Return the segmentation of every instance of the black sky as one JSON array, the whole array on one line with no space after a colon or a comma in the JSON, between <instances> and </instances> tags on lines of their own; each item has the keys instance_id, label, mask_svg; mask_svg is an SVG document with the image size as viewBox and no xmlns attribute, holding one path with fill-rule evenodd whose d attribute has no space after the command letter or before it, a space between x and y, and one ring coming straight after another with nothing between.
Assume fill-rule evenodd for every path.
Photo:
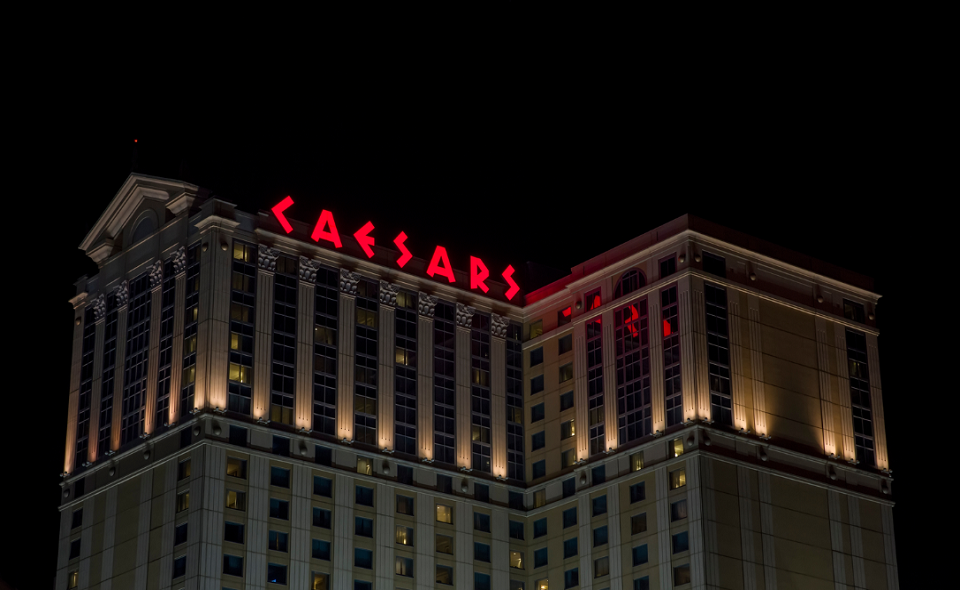
<instances>
[{"instance_id":1,"label":"black sky","mask_svg":"<svg viewBox=\"0 0 960 590\"><path fill-rule=\"evenodd\" d=\"M288 104L279 96L261 104L258 92L237 101L246 86L151 89L161 94L141 103L136 92L99 101L74 90L21 147L33 179L27 191L8 196L20 241L15 260L28 276L6 308L14 318L16 351L7 350L9 410L16 418L5 423L6 469L27 487L18 486L16 513L38 515L38 524L19 528L16 542L0 562L0 577L21 588L50 587L55 570L58 498L69 384L73 280L97 270L77 247L130 172L133 140L138 139L137 167L141 172L195 181L248 211L264 210L288 194L297 199L297 219L310 220L322 207L334 211L343 234L372 219L382 242L402 229L410 235L410 248L423 257L438 243L452 252L482 255L491 268L531 261L564 270L687 212L875 278L882 299L878 311L885 410L897 505L895 512L902 581L922 568L910 539L921 500L922 468L906 458L913 452L906 433L916 421L917 410L905 403L913 347L908 330L910 286L903 282L904 253L900 239L912 225L899 204L914 197L899 164L906 148L875 116L891 105L858 102L853 94L838 93L832 103L798 90L785 98L787 87L730 101L707 97L708 89L665 97L653 106L618 84L569 94L558 80L539 93L520 93L517 87L476 91L466 84L433 96L395 98L411 89L382 88L368 96L336 104L310 100ZM35 550L45 555L28 571L20 567Z\"/></svg>"}]
</instances>

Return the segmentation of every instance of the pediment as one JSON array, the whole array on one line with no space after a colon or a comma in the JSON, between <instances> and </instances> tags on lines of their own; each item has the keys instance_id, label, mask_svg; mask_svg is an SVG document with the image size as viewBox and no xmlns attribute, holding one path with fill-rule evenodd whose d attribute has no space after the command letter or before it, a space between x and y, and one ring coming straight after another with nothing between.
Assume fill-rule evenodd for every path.
<instances>
[{"instance_id":1,"label":"pediment","mask_svg":"<svg viewBox=\"0 0 960 590\"><path fill-rule=\"evenodd\" d=\"M194 201L198 199L201 189L196 185L177 180L167 179L132 173L128 177L99 219L78 247L99 265L116 251L121 246L125 228L135 221L134 217L141 211L145 202L152 201L168 209L175 215L191 207Z\"/></svg>"}]
</instances>

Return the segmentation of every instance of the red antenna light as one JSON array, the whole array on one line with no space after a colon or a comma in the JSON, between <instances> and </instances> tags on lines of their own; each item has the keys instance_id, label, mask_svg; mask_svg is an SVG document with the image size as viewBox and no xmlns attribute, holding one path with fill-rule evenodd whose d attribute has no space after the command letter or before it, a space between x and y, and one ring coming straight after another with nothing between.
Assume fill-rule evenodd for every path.
<instances>
[{"instance_id":1,"label":"red antenna light","mask_svg":"<svg viewBox=\"0 0 960 590\"><path fill-rule=\"evenodd\" d=\"M135 137L134 142L135 143L139 142L138 141Z\"/></svg>"}]
</instances>

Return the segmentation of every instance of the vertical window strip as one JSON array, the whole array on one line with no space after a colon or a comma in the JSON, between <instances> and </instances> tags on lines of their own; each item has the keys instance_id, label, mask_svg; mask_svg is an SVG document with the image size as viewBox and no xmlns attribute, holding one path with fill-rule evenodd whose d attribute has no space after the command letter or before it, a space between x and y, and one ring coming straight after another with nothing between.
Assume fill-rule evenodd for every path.
<instances>
[{"instance_id":1,"label":"vertical window strip","mask_svg":"<svg viewBox=\"0 0 960 590\"><path fill-rule=\"evenodd\" d=\"M274 277L273 334L271 394L270 421L292 425L294 412L297 309L298 273L298 261L291 257L281 255L277 259Z\"/></svg>"},{"instance_id":2,"label":"vertical window strip","mask_svg":"<svg viewBox=\"0 0 960 590\"><path fill-rule=\"evenodd\" d=\"M602 318L599 316L587 322L585 327L586 333L588 405L589 427L589 452L591 456L606 450L605 419L603 375L602 344Z\"/></svg>"},{"instance_id":3,"label":"vertical window strip","mask_svg":"<svg viewBox=\"0 0 960 590\"><path fill-rule=\"evenodd\" d=\"M75 468L81 467L87 460L89 440L90 413L91 409L96 326L94 319L93 305L89 305L85 311L82 336L80 378L76 438Z\"/></svg>"},{"instance_id":4,"label":"vertical window strip","mask_svg":"<svg viewBox=\"0 0 960 590\"><path fill-rule=\"evenodd\" d=\"M173 269L173 262L171 258L163 263L163 280L161 291L160 331L158 357L158 382L154 424L156 429L169 424L169 402L171 383L174 318L175 314L175 293L176 279Z\"/></svg>"},{"instance_id":5,"label":"vertical window strip","mask_svg":"<svg viewBox=\"0 0 960 590\"><path fill-rule=\"evenodd\" d=\"M708 366L711 412L712 419L719 424L732 426L732 401L730 371L730 358L728 334L727 296L725 288L707 283L705 287L705 302L708 348Z\"/></svg>"},{"instance_id":6,"label":"vertical window strip","mask_svg":"<svg viewBox=\"0 0 960 590\"><path fill-rule=\"evenodd\" d=\"M856 460L868 466L875 466L875 450L870 392L869 375L866 339L863 333L846 329L846 339L848 362L848 371L853 419Z\"/></svg>"},{"instance_id":7,"label":"vertical window strip","mask_svg":"<svg viewBox=\"0 0 960 590\"><path fill-rule=\"evenodd\" d=\"M472 320L471 341L471 435L472 469L490 474L491 466L491 451L490 438L491 434L490 397L491 393L489 385L490 375L490 316L475 311Z\"/></svg>"},{"instance_id":8,"label":"vertical window strip","mask_svg":"<svg viewBox=\"0 0 960 590\"><path fill-rule=\"evenodd\" d=\"M185 307L183 345L183 369L181 383L179 413L182 420L188 418L190 413L194 408L194 399L196 376L198 325L199 290L200 276L200 244L196 243L187 250L187 262L185 282Z\"/></svg>"},{"instance_id":9,"label":"vertical window strip","mask_svg":"<svg viewBox=\"0 0 960 590\"><path fill-rule=\"evenodd\" d=\"M117 343L118 315L115 295L111 294L107 298L106 304L107 312L104 324L104 343L103 350L101 392L99 415L99 426L97 456L102 458L109 449L112 430L113 397L115 385L116 351Z\"/></svg>"},{"instance_id":10,"label":"vertical window strip","mask_svg":"<svg viewBox=\"0 0 960 590\"><path fill-rule=\"evenodd\" d=\"M255 306L258 255L256 246L235 241L233 246L232 263L228 384L228 395L227 410L251 416L253 357L255 330L254 326L256 313Z\"/></svg>"},{"instance_id":11,"label":"vertical window strip","mask_svg":"<svg viewBox=\"0 0 960 590\"><path fill-rule=\"evenodd\" d=\"M666 420L667 427L683 423L679 330L679 324L677 294L677 287L676 285L661 291L662 335L663 339L664 389Z\"/></svg>"},{"instance_id":12,"label":"vertical window strip","mask_svg":"<svg viewBox=\"0 0 960 590\"><path fill-rule=\"evenodd\" d=\"M439 300L435 307L434 330L434 460L449 464L455 464L455 344L456 339L455 324L455 308L452 304Z\"/></svg>"},{"instance_id":13,"label":"vertical window strip","mask_svg":"<svg viewBox=\"0 0 960 590\"><path fill-rule=\"evenodd\" d=\"M136 441L143 434L145 407L146 388L152 296L150 285L149 273L144 273L129 283L130 294L125 352L123 392L121 407L121 445Z\"/></svg>"},{"instance_id":14,"label":"vertical window strip","mask_svg":"<svg viewBox=\"0 0 960 590\"><path fill-rule=\"evenodd\" d=\"M618 435L619 444L623 444L652 434L652 417L647 299L643 299L616 311L615 315Z\"/></svg>"},{"instance_id":15,"label":"vertical window strip","mask_svg":"<svg viewBox=\"0 0 960 590\"><path fill-rule=\"evenodd\" d=\"M355 395L354 402L355 418L354 441L376 446L377 441L378 350L379 288L379 282L362 278L357 284L356 307L355 361Z\"/></svg>"},{"instance_id":16,"label":"vertical window strip","mask_svg":"<svg viewBox=\"0 0 960 590\"><path fill-rule=\"evenodd\" d=\"M417 436L416 428L417 420L417 336L418 322L417 295L400 291L397 297L395 324L395 344L396 348L395 369L395 435L394 450L416 456L417 450L416 446Z\"/></svg>"},{"instance_id":17,"label":"vertical window strip","mask_svg":"<svg viewBox=\"0 0 960 590\"><path fill-rule=\"evenodd\" d=\"M330 435L336 435L337 363L339 292L339 271L321 266L317 271L315 282L314 368L313 387L313 430Z\"/></svg>"},{"instance_id":18,"label":"vertical window strip","mask_svg":"<svg viewBox=\"0 0 960 590\"><path fill-rule=\"evenodd\" d=\"M507 426L508 478L523 481L525 476L524 467L523 391L521 325L512 323L507 328L506 349L506 384Z\"/></svg>"}]
</instances>

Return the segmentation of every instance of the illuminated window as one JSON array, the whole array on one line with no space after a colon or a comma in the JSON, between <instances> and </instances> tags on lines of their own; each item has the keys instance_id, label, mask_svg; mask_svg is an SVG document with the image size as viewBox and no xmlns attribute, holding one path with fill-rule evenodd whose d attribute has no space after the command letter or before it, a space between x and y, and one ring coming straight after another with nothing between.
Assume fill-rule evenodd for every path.
<instances>
[{"instance_id":1,"label":"illuminated window","mask_svg":"<svg viewBox=\"0 0 960 590\"><path fill-rule=\"evenodd\" d=\"M646 513L642 513L631 516L631 534L634 535L641 533L646 532L647 528L647 524Z\"/></svg>"},{"instance_id":2,"label":"illuminated window","mask_svg":"<svg viewBox=\"0 0 960 590\"><path fill-rule=\"evenodd\" d=\"M312 539L312 550L311 554L312 558L329 561L331 558L331 547L330 542L317 539Z\"/></svg>"},{"instance_id":3,"label":"illuminated window","mask_svg":"<svg viewBox=\"0 0 960 590\"><path fill-rule=\"evenodd\" d=\"M523 389L522 344L520 338L522 329L520 325L511 323L507 326L506 349L506 392L507 414L507 478L517 480L525 480L523 399L524 395Z\"/></svg>"},{"instance_id":4,"label":"illuminated window","mask_svg":"<svg viewBox=\"0 0 960 590\"><path fill-rule=\"evenodd\" d=\"M443 554L453 554L453 541L452 537L446 535L438 534L437 533L435 541L436 551Z\"/></svg>"},{"instance_id":5,"label":"illuminated window","mask_svg":"<svg viewBox=\"0 0 960 590\"><path fill-rule=\"evenodd\" d=\"M370 507L374 506L374 492L373 488L357 485L355 488L355 502L357 505L370 506Z\"/></svg>"},{"instance_id":6,"label":"illuminated window","mask_svg":"<svg viewBox=\"0 0 960 590\"><path fill-rule=\"evenodd\" d=\"M226 475L229 476L241 479L246 479L246 469L247 461L239 458L227 456L227 468Z\"/></svg>"},{"instance_id":7,"label":"illuminated window","mask_svg":"<svg viewBox=\"0 0 960 590\"><path fill-rule=\"evenodd\" d=\"M270 501L270 517L283 520L289 520L289 502L287 501L271 498Z\"/></svg>"},{"instance_id":8,"label":"illuminated window","mask_svg":"<svg viewBox=\"0 0 960 590\"><path fill-rule=\"evenodd\" d=\"M442 463L455 464L456 403L455 384L456 380L455 361L456 336L455 319L455 307L447 302L439 300L435 307L434 326L434 404L433 408L434 418L434 460Z\"/></svg>"},{"instance_id":9,"label":"illuminated window","mask_svg":"<svg viewBox=\"0 0 960 590\"><path fill-rule=\"evenodd\" d=\"M357 284L357 294L355 300L357 319L355 328L354 407L354 441L373 445L377 444L378 354L378 339L377 316L379 312L379 282L361 278Z\"/></svg>"},{"instance_id":10,"label":"illuminated window","mask_svg":"<svg viewBox=\"0 0 960 590\"><path fill-rule=\"evenodd\" d=\"M231 287L230 329L228 391L228 400L227 409L246 415L251 414L253 352L256 288L257 276L257 247L235 241L233 249Z\"/></svg>"},{"instance_id":11,"label":"illuminated window","mask_svg":"<svg viewBox=\"0 0 960 590\"><path fill-rule=\"evenodd\" d=\"M399 514L410 515L414 515L414 498L397 494L396 499L396 512Z\"/></svg>"},{"instance_id":12,"label":"illuminated window","mask_svg":"<svg viewBox=\"0 0 960 590\"><path fill-rule=\"evenodd\" d=\"M396 543L401 545L412 546L414 545L414 532L412 528L400 525L397 525L395 533L396 539Z\"/></svg>"},{"instance_id":13,"label":"illuminated window","mask_svg":"<svg viewBox=\"0 0 960 590\"><path fill-rule=\"evenodd\" d=\"M287 566L278 564L268 563L267 574L267 581L271 583L282 585L286 585L287 581Z\"/></svg>"},{"instance_id":14,"label":"illuminated window","mask_svg":"<svg viewBox=\"0 0 960 590\"><path fill-rule=\"evenodd\" d=\"M528 340L535 339L543 334L543 327L542 320L539 320L530 324L529 332L529 336Z\"/></svg>"},{"instance_id":15,"label":"illuminated window","mask_svg":"<svg viewBox=\"0 0 960 590\"><path fill-rule=\"evenodd\" d=\"M535 584L535 590L549 590L549 584L548 579L544 579L537 581Z\"/></svg>"},{"instance_id":16,"label":"illuminated window","mask_svg":"<svg viewBox=\"0 0 960 590\"><path fill-rule=\"evenodd\" d=\"M67 582L68 583L67 588L70 589L76 588L78 586L79 576L79 570L69 572Z\"/></svg>"},{"instance_id":17,"label":"illuminated window","mask_svg":"<svg viewBox=\"0 0 960 590\"><path fill-rule=\"evenodd\" d=\"M311 590L330 590L329 579L329 575L325 573L313 572L312 577Z\"/></svg>"},{"instance_id":18,"label":"illuminated window","mask_svg":"<svg viewBox=\"0 0 960 590\"><path fill-rule=\"evenodd\" d=\"M275 466L271 466L271 480L270 485L283 488L290 488L290 470Z\"/></svg>"},{"instance_id":19,"label":"illuminated window","mask_svg":"<svg viewBox=\"0 0 960 590\"><path fill-rule=\"evenodd\" d=\"M575 432L574 424L574 420L572 419L561 424L561 441L574 436Z\"/></svg>"},{"instance_id":20,"label":"illuminated window","mask_svg":"<svg viewBox=\"0 0 960 590\"><path fill-rule=\"evenodd\" d=\"M843 298L844 318L860 323L864 323L865 320L864 305L856 303Z\"/></svg>"},{"instance_id":21,"label":"illuminated window","mask_svg":"<svg viewBox=\"0 0 960 590\"><path fill-rule=\"evenodd\" d=\"M684 453L684 449L683 442L681 438L675 438L670 443L670 451L673 457L678 457Z\"/></svg>"},{"instance_id":22,"label":"illuminated window","mask_svg":"<svg viewBox=\"0 0 960 590\"><path fill-rule=\"evenodd\" d=\"M440 504L436 504L436 518L437 522L452 524L452 507Z\"/></svg>"},{"instance_id":23,"label":"illuminated window","mask_svg":"<svg viewBox=\"0 0 960 590\"><path fill-rule=\"evenodd\" d=\"M547 547L539 549L535 550L534 555L534 569L538 568L548 565L548 551Z\"/></svg>"},{"instance_id":24,"label":"illuminated window","mask_svg":"<svg viewBox=\"0 0 960 590\"><path fill-rule=\"evenodd\" d=\"M245 511L245 493L241 491L227 490L226 507L232 509L240 511Z\"/></svg>"},{"instance_id":25,"label":"illuminated window","mask_svg":"<svg viewBox=\"0 0 960 590\"><path fill-rule=\"evenodd\" d=\"M674 586L677 586L690 583L691 579L690 568L689 564L685 564L673 568Z\"/></svg>"},{"instance_id":26,"label":"illuminated window","mask_svg":"<svg viewBox=\"0 0 960 590\"><path fill-rule=\"evenodd\" d=\"M594 561L594 578L598 578L603 577L609 575L609 557L602 557Z\"/></svg>"},{"instance_id":27,"label":"illuminated window","mask_svg":"<svg viewBox=\"0 0 960 590\"><path fill-rule=\"evenodd\" d=\"M359 517L355 517L355 535L358 536L373 538L373 520L371 519L357 516Z\"/></svg>"},{"instance_id":28,"label":"illuminated window","mask_svg":"<svg viewBox=\"0 0 960 590\"><path fill-rule=\"evenodd\" d=\"M184 302L183 355L180 400L180 413L182 417L194 407L194 399L197 353L196 346L198 331L198 322L200 274L200 243L198 242L186 249L186 264Z\"/></svg>"},{"instance_id":29,"label":"illuminated window","mask_svg":"<svg viewBox=\"0 0 960 590\"><path fill-rule=\"evenodd\" d=\"M509 558L510 567L516 569L523 569L524 567L523 559L524 555L523 552L511 550Z\"/></svg>"},{"instance_id":30,"label":"illuminated window","mask_svg":"<svg viewBox=\"0 0 960 590\"><path fill-rule=\"evenodd\" d=\"M288 533L270 530L268 538L268 548L275 551L288 552Z\"/></svg>"},{"instance_id":31,"label":"illuminated window","mask_svg":"<svg viewBox=\"0 0 960 590\"><path fill-rule=\"evenodd\" d=\"M572 320L572 307L569 306L557 312L557 326L563 326L570 323Z\"/></svg>"},{"instance_id":32,"label":"illuminated window","mask_svg":"<svg viewBox=\"0 0 960 590\"><path fill-rule=\"evenodd\" d=\"M185 576L186 570L186 555L180 556L174 559L173 568L172 578L177 578Z\"/></svg>"},{"instance_id":33,"label":"illuminated window","mask_svg":"<svg viewBox=\"0 0 960 590\"><path fill-rule=\"evenodd\" d=\"M636 269L631 269L623 274L618 281L615 290L614 298L616 299L629 294L646 285L644 274Z\"/></svg>"},{"instance_id":34,"label":"illuminated window","mask_svg":"<svg viewBox=\"0 0 960 590\"><path fill-rule=\"evenodd\" d=\"M533 497L534 508L538 508L546 504L546 490L542 489L534 492Z\"/></svg>"},{"instance_id":35,"label":"illuminated window","mask_svg":"<svg viewBox=\"0 0 960 590\"><path fill-rule=\"evenodd\" d=\"M687 512L687 503L686 499L677 501L671 504L671 521L676 521L686 519L688 515Z\"/></svg>"},{"instance_id":36,"label":"illuminated window","mask_svg":"<svg viewBox=\"0 0 960 590\"><path fill-rule=\"evenodd\" d=\"M670 483L671 489L677 489L686 485L685 469L681 468L670 472Z\"/></svg>"},{"instance_id":37,"label":"illuminated window","mask_svg":"<svg viewBox=\"0 0 960 590\"><path fill-rule=\"evenodd\" d=\"M630 486L630 502L633 503L645 500L645 482L640 482Z\"/></svg>"},{"instance_id":38,"label":"illuminated window","mask_svg":"<svg viewBox=\"0 0 960 590\"><path fill-rule=\"evenodd\" d=\"M643 456L643 452L642 451L635 453L630 456L631 470L634 471L638 471L642 469L644 464Z\"/></svg>"},{"instance_id":39,"label":"illuminated window","mask_svg":"<svg viewBox=\"0 0 960 590\"><path fill-rule=\"evenodd\" d=\"M540 347L530 351L530 361L529 366L532 367L542 364L544 359L543 354L543 347Z\"/></svg>"},{"instance_id":40,"label":"illuminated window","mask_svg":"<svg viewBox=\"0 0 960 590\"><path fill-rule=\"evenodd\" d=\"M372 460L367 457L357 457L356 470L357 473L367 475L372 475L373 473Z\"/></svg>"},{"instance_id":41,"label":"illuminated window","mask_svg":"<svg viewBox=\"0 0 960 590\"><path fill-rule=\"evenodd\" d=\"M546 476L545 464L545 460L541 460L533 463L532 468L532 478L537 479Z\"/></svg>"},{"instance_id":42,"label":"illuminated window","mask_svg":"<svg viewBox=\"0 0 960 590\"><path fill-rule=\"evenodd\" d=\"M557 342L558 342L558 355L562 355L572 350L573 347L572 342L572 334L566 334L568 335L559 338Z\"/></svg>"},{"instance_id":43,"label":"illuminated window","mask_svg":"<svg viewBox=\"0 0 960 590\"><path fill-rule=\"evenodd\" d=\"M683 423L682 408L681 369L680 362L679 320L676 285L661 291L661 311L663 346L664 383L665 409L668 427Z\"/></svg>"},{"instance_id":44,"label":"illuminated window","mask_svg":"<svg viewBox=\"0 0 960 590\"><path fill-rule=\"evenodd\" d=\"M606 524L593 530L593 547L599 547L608 544L608 529Z\"/></svg>"},{"instance_id":45,"label":"illuminated window","mask_svg":"<svg viewBox=\"0 0 960 590\"><path fill-rule=\"evenodd\" d=\"M367 569L372 569L372 551L360 548L355 548L355 553L354 566L357 567Z\"/></svg>"},{"instance_id":46,"label":"illuminated window","mask_svg":"<svg viewBox=\"0 0 960 590\"><path fill-rule=\"evenodd\" d=\"M453 585L453 568L448 566L438 565L436 567L436 583L443 585Z\"/></svg>"},{"instance_id":47,"label":"illuminated window","mask_svg":"<svg viewBox=\"0 0 960 590\"><path fill-rule=\"evenodd\" d=\"M600 296L601 290L598 288L585 295L584 299L586 311L589 311L600 307L602 303L601 302L601 298Z\"/></svg>"},{"instance_id":48,"label":"illuminated window","mask_svg":"<svg viewBox=\"0 0 960 590\"><path fill-rule=\"evenodd\" d=\"M406 577L413 577L414 573L413 559L399 556L397 556L395 562L395 571L396 575Z\"/></svg>"},{"instance_id":49,"label":"illuminated window","mask_svg":"<svg viewBox=\"0 0 960 590\"><path fill-rule=\"evenodd\" d=\"M561 457L561 468L566 468L575 464L576 458L575 449L569 449L562 452Z\"/></svg>"},{"instance_id":50,"label":"illuminated window","mask_svg":"<svg viewBox=\"0 0 960 590\"><path fill-rule=\"evenodd\" d=\"M238 556L224 555L223 558L223 568L222 573L228 575L239 577L243 577L243 558Z\"/></svg>"},{"instance_id":51,"label":"illuminated window","mask_svg":"<svg viewBox=\"0 0 960 590\"><path fill-rule=\"evenodd\" d=\"M332 520L331 511L323 508L315 507L313 509L313 514L312 525L319 528L330 529Z\"/></svg>"},{"instance_id":52,"label":"illuminated window","mask_svg":"<svg viewBox=\"0 0 960 590\"><path fill-rule=\"evenodd\" d=\"M573 569L565 571L564 576L564 586L565 590L579 586L579 575L578 568L573 568Z\"/></svg>"},{"instance_id":53,"label":"illuminated window","mask_svg":"<svg viewBox=\"0 0 960 590\"><path fill-rule=\"evenodd\" d=\"M574 405L574 396L573 391L570 391L560 395L560 411L562 412L573 407Z\"/></svg>"},{"instance_id":54,"label":"illuminated window","mask_svg":"<svg viewBox=\"0 0 960 590\"><path fill-rule=\"evenodd\" d=\"M565 559L578 555L578 541L577 537L572 537L572 538L564 540L563 546L564 548L564 559Z\"/></svg>"},{"instance_id":55,"label":"illuminated window","mask_svg":"<svg viewBox=\"0 0 960 590\"><path fill-rule=\"evenodd\" d=\"M559 370L559 382L563 383L572 379L573 377L573 363L568 363L568 364L561 366Z\"/></svg>"},{"instance_id":56,"label":"illuminated window","mask_svg":"<svg viewBox=\"0 0 960 590\"><path fill-rule=\"evenodd\" d=\"M515 580L510 580L509 590L525 590L525 584L523 581Z\"/></svg>"},{"instance_id":57,"label":"illuminated window","mask_svg":"<svg viewBox=\"0 0 960 590\"><path fill-rule=\"evenodd\" d=\"M189 492L183 492L178 494L176 500L176 512L181 512L189 509Z\"/></svg>"},{"instance_id":58,"label":"illuminated window","mask_svg":"<svg viewBox=\"0 0 960 590\"><path fill-rule=\"evenodd\" d=\"M672 255L659 261L660 277L662 279L675 273L676 271L676 259L675 255Z\"/></svg>"}]
</instances>

